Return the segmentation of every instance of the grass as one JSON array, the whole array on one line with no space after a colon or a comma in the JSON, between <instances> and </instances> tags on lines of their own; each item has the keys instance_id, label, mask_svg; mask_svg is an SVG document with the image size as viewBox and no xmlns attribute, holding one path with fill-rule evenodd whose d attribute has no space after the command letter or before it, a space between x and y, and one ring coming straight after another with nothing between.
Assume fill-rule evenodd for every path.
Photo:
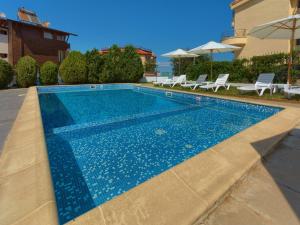
<instances>
[{"instance_id":1,"label":"grass","mask_svg":"<svg viewBox=\"0 0 300 225\"><path fill-rule=\"evenodd\" d=\"M263 96L258 96L256 92L250 92L242 93L238 91L236 87L230 87L229 91L224 89L225 88L220 88L216 93L211 90L206 91L199 88L198 87L195 91L189 88L184 88L180 86L177 86L173 88L168 87L164 87L162 88L169 89L185 91L193 93L205 94L209 94L219 96L238 97L242 98L257 99L261 99L275 101L285 101L299 103L300 101L300 96L294 96L290 99L286 99L288 98L282 93L277 93L270 95L270 93L267 89L267 92L266 90ZM153 83L146 83L145 86L154 87ZM161 86L154 86L156 87L160 87Z\"/></svg>"}]
</instances>

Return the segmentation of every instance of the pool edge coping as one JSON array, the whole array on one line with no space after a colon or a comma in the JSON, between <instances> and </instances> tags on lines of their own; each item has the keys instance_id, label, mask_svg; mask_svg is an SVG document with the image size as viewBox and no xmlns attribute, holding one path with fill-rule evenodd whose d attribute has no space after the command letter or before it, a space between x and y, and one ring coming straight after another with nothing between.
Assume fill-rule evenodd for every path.
<instances>
[{"instance_id":1,"label":"pool edge coping","mask_svg":"<svg viewBox=\"0 0 300 225\"><path fill-rule=\"evenodd\" d=\"M273 148L300 120L300 109L288 106L279 113L227 139L204 152L195 156L115 198L95 208L67 223L68 224L94 224L91 222L96 220L98 224L106 224L110 221L117 221L121 216L135 225L138 220L144 219L145 224L154 224L148 219L157 220L165 220L166 224L173 224L168 220L173 218L173 222L183 221L185 225L195 223L209 212L230 189L233 185L241 179L247 171L269 153ZM30 87L11 130L4 145L0 160L0 209L7 213L0 214L0 220L5 220L4 224L40 224L41 220L45 224L58 224L57 212L43 128L36 87ZM255 101L241 100L236 101L279 107L275 104L266 104ZM212 181L202 179L201 174L214 174ZM232 150L229 146L236 147L236 143L243 148L243 153ZM142 218L139 214L141 210L147 212L150 216ZM184 220L175 216L183 211L186 213ZM267 138L275 138L269 143L258 143ZM23 199L17 198L34 192L33 196ZM208 96L211 97L231 100L233 99L216 96ZM177 197L179 189L185 198ZM174 90L174 92L193 94L188 92ZM232 158L230 154L234 154L239 160ZM24 211L24 206L28 206L30 209ZM199 163L204 164L199 170ZM251 145L257 143L256 149ZM190 204L185 204L187 198ZM157 204L152 203L156 198ZM9 202L17 203L12 206ZM207 188L202 185L208 183ZM170 211L169 206L175 209ZM231 171L235 174L227 174ZM201 182L195 178L201 178ZM179 209L175 202L179 203ZM215 168L215 164L220 167ZM158 201L162 199L166 201ZM197 95L204 95L195 93Z\"/></svg>"}]
</instances>

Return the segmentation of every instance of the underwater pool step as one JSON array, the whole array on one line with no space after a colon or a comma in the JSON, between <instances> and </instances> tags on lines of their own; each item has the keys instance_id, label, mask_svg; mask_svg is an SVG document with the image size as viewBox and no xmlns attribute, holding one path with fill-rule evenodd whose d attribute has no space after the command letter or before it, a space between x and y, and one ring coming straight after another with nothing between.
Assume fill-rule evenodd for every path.
<instances>
[{"instance_id":1,"label":"underwater pool step","mask_svg":"<svg viewBox=\"0 0 300 225\"><path fill-rule=\"evenodd\" d=\"M96 122L80 124L73 125L56 128L52 129L52 133L47 133L47 135L57 134L62 135L65 133L80 131L80 133L84 133L85 128L86 129L90 130L91 129L95 129L95 133L104 132L105 130L109 130L121 128L125 126L128 126L136 124L138 122L144 122L151 121L155 119L171 116L200 109L200 106L193 105L193 106L184 107L179 109L168 111L145 114L141 114L134 116L128 116L108 121L102 122Z\"/></svg>"}]
</instances>

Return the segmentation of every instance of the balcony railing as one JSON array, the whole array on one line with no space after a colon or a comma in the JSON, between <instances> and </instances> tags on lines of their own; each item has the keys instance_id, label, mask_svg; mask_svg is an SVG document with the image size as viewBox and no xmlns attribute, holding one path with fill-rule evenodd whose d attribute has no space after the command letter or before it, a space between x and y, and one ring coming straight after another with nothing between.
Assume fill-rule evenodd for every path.
<instances>
[{"instance_id":1,"label":"balcony railing","mask_svg":"<svg viewBox=\"0 0 300 225\"><path fill-rule=\"evenodd\" d=\"M230 38L234 38L245 37L247 36L247 29L237 29L229 31L223 33L221 39L222 41Z\"/></svg>"}]
</instances>

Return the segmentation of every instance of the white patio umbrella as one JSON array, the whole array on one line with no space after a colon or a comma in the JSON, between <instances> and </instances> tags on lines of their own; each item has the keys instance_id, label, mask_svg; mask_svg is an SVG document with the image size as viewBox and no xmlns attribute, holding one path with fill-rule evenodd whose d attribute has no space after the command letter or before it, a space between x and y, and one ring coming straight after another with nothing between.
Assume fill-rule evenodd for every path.
<instances>
[{"instance_id":1,"label":"white patio umbrella","mask_svg":"<svg viewBox=\"0 0 300 225\"><path fill-rule=\"evenodd\" d=\"M293 62L292 54L294 49L294 43L295 39L299 39L300 37L300 15L296 14L282 19L277 20L264 24L258 26L251 29L248 35L262 39L288 39L291 41L290 48L289 52L290 54L288 65L288 76L287 83L290 84L291 82L291 70Z\"/></svg>"},{"instance_id":2,"label":"white patio umbrella","mask_svg":"<svg viewBox=\"0 0 300 225\"><path fill-rule=\"evenodd\" d=\"M198 55L190 53L189 53L186 51L182 49L177 49L177 50L167 53L166 53L162 55L163 57L174 58L178 58L179 60L179 72L180 74L180 70L181 58L193 58L198 57Z\"/></svg>"},{"instance_id":3,"label":"white patio umbrella","mask_svg":"<svg viewBox=\"0 0 300 225\"><path fill-rule=\"evenodd\" d=\"M210 77L212 80L213 64L213 53L219 53L230 52L235 51L240 49L240 47L219 43L212 41L209 42L196 48L195 48L188 51L189 53L198 54L210 54L211 60L211 77Z\"/></svg>"}]
</instances>

